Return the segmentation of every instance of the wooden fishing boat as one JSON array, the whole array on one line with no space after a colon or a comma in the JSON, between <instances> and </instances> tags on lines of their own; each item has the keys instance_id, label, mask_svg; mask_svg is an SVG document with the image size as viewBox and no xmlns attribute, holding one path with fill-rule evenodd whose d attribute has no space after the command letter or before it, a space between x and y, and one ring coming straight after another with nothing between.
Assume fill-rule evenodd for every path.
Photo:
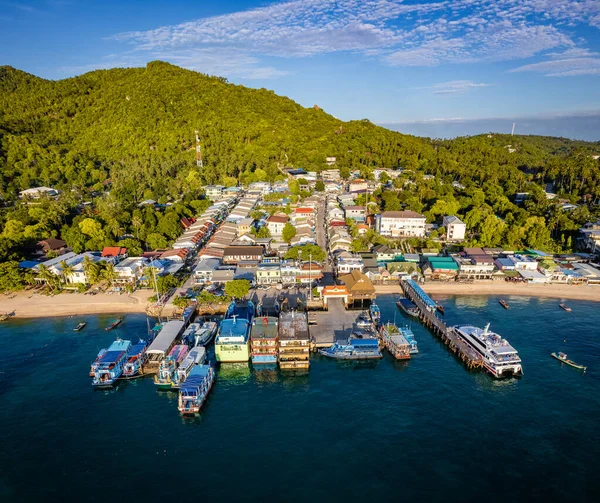
<instances>
[{"instance_id":1,"label":"wooden fishing boat","mask_svg":"<svg viewBox=\"0 0 600 503\"><path fill-rule=\"evenodd\" d=\"M586 370L587 370L587 367L576 363L572 361L567 358L567 354L561 352L557 353L553 352L552 354L551 352L552 357L568 365L577 369Z\"/></svg>"},{"instance_id":2,"label":"wooden fishing boat","mask_svg":"<svg viewBox=\"0 0 600 503\"><path fill-rule=\"evenodd\" d=\"M505 309L509 309L509 305L508 304L504 299L500 299L499 302L501 306Z\"/></svg>"},{"instance_id":3,"label":"wooden fishing boat","mask_svg":"<svg viewBox=\"0 0 600 503\"><path fill-rule=\"evenodd\" d=\"M86 326L86 323L87 322L83 321L79 323L73 330L77 332L81 330Z\"/></svg>"},{"instance_id":4,"label":"wooden fishing boat","mask_svg":"<svg viewBox=\"0 0 600 503\"><path fill-rule=\"evenodd\" d=\"M105 328L106 331L110 331L117 327L123 320L123 318L121 317L119 317L111 323Z\"/></svg>"},{"instance_id":5,"label":"wooden fishing boat","mask_svg":"<svg viewBox=\"0 0 600 503\"><path fill-rule=\"evenodd\" d=\"M1 315L0 316L0 321L5 321L9 319L9 315L7 314L3 314Z\"/></svg>"},{"instance_id":6,"label":"wooden fishing boat","mask_svg":"<svg viewBox=\"0 0 600 503\"><path fill-rule=\"evenodd\" d=\"M562 303L558 305L560 306L558 307L560 307L564 310L568 312L571 312L572 310L573 309L567 306L563 303Z\"/></svg>"},{"instance_id":7,"label":"wooden fishing boat","mask_svg":"<svg viewBox=\"0 0 600 503\"><path fill-rule=\"evenodd\" d=\"M444 307L440 304L436 304L436 308L443 316L445 313Z\"/></svg>"}]
</instances>

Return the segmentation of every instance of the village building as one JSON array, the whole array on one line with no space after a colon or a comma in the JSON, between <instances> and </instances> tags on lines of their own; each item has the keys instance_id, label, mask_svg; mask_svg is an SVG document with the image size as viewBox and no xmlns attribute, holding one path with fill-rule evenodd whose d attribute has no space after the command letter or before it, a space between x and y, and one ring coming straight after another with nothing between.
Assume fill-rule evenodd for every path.
<instances>
[{"instance_id":1,"label":"village building","mask_svg":"<svg viewBox=\"0 0 600 503\"><path fill-rule=\"evenodd\" d=\"M403 211L386 211L376 216L376 231L383 236L398 237L425 237L425 227L426 219L424 215L409 210Z\"/></svg>"},{"instance_id":2,"label":"village building","mask_svg":"<svg viewBox=\"0 0 600 503\"><path fill-rule=\"evenodd\" d=\"M224 248L222 259L222 264L237 264L243 261L261 261L264 253L263 247L259 246L228 246Z\"/></svg>"},{"instance_id":3,"label":"village building","mask_svg":"<svg viewBox=\"0 0 600 503\"><path fill-rule=\"evenodd\" d=\"M458 217L454 216L443 216L443 225L446 230L446 239L449 241L461 241L465 239L466 225Z\"/></svg>"},{"instance_id":4,"label":"village building","mask_svg":"<svg viewBox=\"0 0 600 503\"><path fill-rule=\"evenodd\" d=\"M279 215L271 215L267 220L267 227L272 236L281 236L282 233L285 226L288 221L288 217Z\"/></svg>"}]
</instances>

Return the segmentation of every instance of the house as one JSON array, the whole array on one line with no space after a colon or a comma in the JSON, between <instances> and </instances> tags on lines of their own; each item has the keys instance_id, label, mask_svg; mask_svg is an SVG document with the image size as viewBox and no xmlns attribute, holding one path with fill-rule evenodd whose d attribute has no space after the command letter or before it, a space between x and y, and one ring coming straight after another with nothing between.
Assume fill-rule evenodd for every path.
<instances>
[{"instance_id":1,"label":"house","mask_svg":"<svg viewBox=\"0 0 600 503\"><path fill-rule=\"evenodd\" d=\"M45 255L51 254L50 255L56 254L60 255L69 251L68 246L66 242L60 239L54 238L47 238L49 239L42 240L37 243L37 246L41 253Z\"/></svg>"},{"instance_id":2,"label":"house","mask_svg":"<svg viewBox=\"0 0 600 503\"><path fill-rule=\"evenodd\" d=\"M249 218L244 218L237 221L236 225L237 227L237 231L236 236L241 236L250 232L253 227L254 221L254 219L247 217Z\"/></svg>"},{"instance_id":3,"label":"house","mask_svg":"<svg viewBox=\"0 0 600 503\"><path fill-rule=\"evenodd\" d=\"M224 186L220 185L210 185L204 187L204 190L207 198L212 200L214 201L221 198L223 196L223 192L225 188Z\"/></svg>"},{"instance_id":4,"label":"house","mask_svg":"<svg viewBox=\"0 0 600 503\"><path fill-rule=\"evenodd\" d=\"M262 246L228 246L224 248L222 260L223 264L237 264L242 261L261 261L263 256L264 250Z\"/></svg>"},{"instance_id":5,"label":"house","mask_svg":"<svg viewBox=\"0 0 600 503\"><path fill-rule=\"evenodd\" d=\"M298 272L296 278L297 282L304 284L311 284L316 281L320 281L323 277L322 266L317 263L313 262L303 263Z\"/></svg>"},{"instance_id":6,"label":"house","mask_svg":"<svg viewBox=\"0 0 600 503\"><path fill-rule=\"evenodd\" d=\"M494 262L492 257L486 256L483 254L483 250L481 250L481 255L454 256L453 258L458 265L459 271L457 278L458 280L465 279L491 279L494 271Z\"/></svg>"},{"instance_id":7,"label":"house","mask_svg":"<svg viewBox=\"0 0 600 503\"><path fill-rule=\"evenodd\" d=\"M326 163L328 166L332 166L336 164L336 157L334 156L330 156L326 157ZM338 173L339 174L339 170L336 170Z\"/></svg>"},{"instance_id":8,"label":"house","mask_svg":"<svg viewBox=\"0 0 600 503\"><path fill-rule=\"evenodd\" d=\"M513 260L509 257L500 257L494 260L494 264L498 270L503 271L514 271L515 269L515 264Z\"/></svg>"},{"instance_id":9,"label":"house","mask_svg":"<svg viewBox=\"0 0 600 503\"><path fill-rule=\"evenodd\" d=\"M355 179L357 180L352 180L348 185L348 191L352 193L352 192L356 192L367 191L368 189L368 181L363 179Z\"/></svg>"},{"instance_id":10,"label":"house","mask_svg":"<svg viewBox=\"0 0 600 503\"><path fill-rule=\"evenodd\" d=\"M585 224L584 226L579 229L579 231L582 236L582 242L583 248L591 253L600 255L600 220L594 223L590 222Z\"/></svg>"},{"instance_id":11,"label":"house","mask_svg":"<svg viewBox=\"0 0 600 503\"><path fill-rule=\"evenodd\" d=\"M362 257L358 256L353 256L347 257L343 256L339 256L337 260L336 267L336 274L339 276L350 273L355 270L362 272L364 265Z\"/></svg>"},{"instance_id":12,"label":"house","mask_svg":"<svg viewBox=\"0 0 600 503\"><path fill-rule=\"evenodd\" d=\"M348 205L344 207L344 215L346 219L353 219L360 222L364 222L366 213L364 206Z\"/></svg>"},{"instance_id":13,"label":"house","mask_svg":"<svg viewBox=\"0 0 600 503\"><path fill-rule=\"evenodd\" d=\"M522 270L537 271L538 267L538 262L531 257L526 255L515 254L515 255L509 258L515 264L515 270Z\"/></svg>"},{"instance_id":14,"label":"house","mask_svg":"<svg viewBox=\"0 0 600 503\"><path fill-rule=\"evenodd\" d=\"M425 216L410 210L403 211L386 211L376 216L375 224L377 232L383 236L400 237L424 237L425 233L425 226L426 220Z\"/></svg>"},{"instance_id":15,"label":"house","mask_svg":"<svg viewBox=\"0 0 600 503\"><path fill-rule=\"evenodd\" d=\"M104 247L104 248L100 256L105 260L110 263L116 264L127 258L127 249L123 247L113 246L115 247Z\"/></svg>"},{"instance_id":16,"label":"house","mask_svg":"<svg viewBox=\"0 0 600 503\"><path fill-rule=\"evenodd\" d=\"M180 249L176 249L168 250L161 254L159 258L161 260L166 260L183 264L186 260L189 254L189 250L184 248Z\"/></svg>"},{"instance_id":17,"label":"house","mask_svg":"<svg viewBox=\"0 0 600 503\"><path fill-rule=\"evenodd\" d=\"M257 266L256 273L256 284L267 285L279 283L281 282L281 270L279 264L262 263Z\"/></svg>"},{"instance_id":18,"label":"house","mask_svg":"<svg viewBox=\"0 0 600 503\"><path fill-rule=\"evenodd\" d=\"M321 177L322 179L325 183L330 182L336 182L340 181L340 174L339 169L329 169L327 170L323 170L321 173Z\"/></svg>"},{"instance_id":19,"label":"house","mask_svg":"<svg viewBox=\"0 0 600 503\"><path fill-rule=\"evenodd\" d=\"M194 280L196 284L203 284L212 282L212 277L213 273L220 265L220 260L216 258L207 257L201 259L196 266L193 271Z\"/></svg>"},{"instance_id":20,"label":"house","mask_svg":"<svg viewBox=\"0 0 600 503\"><path fill-rule=\"evenodd\" d=\"M373 247L372 251L375 255L378 262L386 262L395 260L397 257L401 256L401 251L392 249L388 246L383 244L381 245L377 245Z\"/></svg>"},{"instance_id":21,"label":"house","mask_svg":"<svg viewBox=\"0 0 600 503\"><path fill-rule=\"evenodd\" d=\"M272 236L281 236L284 228L288 220L287 216L273 215L267 219L267 226Z\"/></svg>"},{"instance_id":22,"label":"house","mask_svg":"<svg viewBox=\"0 0 600 503\"><path fill-rule=\"evenodd\" d=\"M135 257L131 258L127 258L115 265L114 270L117 275L116 283L129 283L136 284L142 276L144 269L150 265L150 261L142 257Z\"/></svg>"},{"instance_id":23,"label":"house","mask_svg":"<svg viewBox=\"0 0 600 503\"><path fill-rule=\"evenodd\" d=\"M294 260L288 260L281 263L280 267L281 281L282 283L287 285L296 283L298 273L300 272L300 267Z\"/></svg>"},{"instance_id":24,"label":"house","mask_svg":"<svg viewBox=\"0 0 600 503\"><path fill-rule=\"evenodd\" d=\"M335 205L328 205L325 214L327 221L330 221L334 219L343 219L345 218L345 214L344 212L339 206Z\"/></svg>"},{"instance_id":25,"label":"house","mask_svg":"<svg viewBox=\"0 0 600 503\"><path fill-rule=\"evenodd\" d=\"M446 239L449 241L460 241L464 240L466 231L466 225L458 217L454 216L443 216L443 225L446 229Z\"/></svg>"},{"instance_id":26,"label":"house","mask_svg":"<svg viewBox=\"0 0 600 503\"><path fill-rule=\"evenodd\" d=\"M19 197L22 198L34 199L38 199L45 196L50 197L58 196L60 192L54 188L44 187L36 187L34 188L27 189L19 192Z\"/></svg>"}]
</instances>

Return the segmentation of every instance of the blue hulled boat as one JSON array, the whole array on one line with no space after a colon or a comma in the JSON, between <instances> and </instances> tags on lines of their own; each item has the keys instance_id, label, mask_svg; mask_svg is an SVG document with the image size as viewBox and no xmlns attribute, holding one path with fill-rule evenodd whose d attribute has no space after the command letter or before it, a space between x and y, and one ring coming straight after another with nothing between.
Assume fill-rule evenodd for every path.
<instances>
[{"instance_id":1,"label":"blue hulled boat","mask_svg":"<svg viewBox=\"0 0 600 503\"><path fill-rule=\"evenodd\" d=\"M128 354L132 346L130 341L126 340L117 339L106 351L99 359L96 363L92 381L92 385L96 387L108 387L113 385L118 378L122 375Z\"/></svg>"},{"instance_id":2,"label":"blue hulled boat","mask_svg":"<svg viewBox=\"0 0 600 503\"><path fill-rule=\"evenodd\" d=\"M211 389L215 379L215 374L213 368L209 365L197 365L193 367L186 380L181 386L179 390L178 407L179 412L184 415L193 415L199 412Z\"/></svg>"},{"instance_id":3,"label":"blue hulled boat","mask_svg":"<svg viewBox=\"0 0 600 503\"><path fill-rule=\"evenodd\" d=\"M417 307L410 299L402 298L397 302L397 306L408 315L414 317L418 316L419 312Z\"/></svg>"},{"instance_id":4,"label":"blue hulled boat","mask_svg":"<svg viewBox=\"0 0 600 503\"><path fill-rule=\"evenodd\" d=\"M379 359L383 357L379 345L379 341L374 338L364 338L360 339L351 337L346 340L344 339L336 340L331 347L324 349L319 349L319 353L327 357L345 360L356 360Z\"/></svg>"},{"instance_id":5,"label":"blue hulled boat","mask_svg":"<svg viewBox=\"0 0 600 503\"><path fill-rule=\"evenodd\" d=\"M148 346L148 342L141 340L139 342L131 347L128 353L127 361L124 366L123 375L125 377L133 377L141 373L142 366L145 361L145 353Z\"/></svg>"}]
</instances>

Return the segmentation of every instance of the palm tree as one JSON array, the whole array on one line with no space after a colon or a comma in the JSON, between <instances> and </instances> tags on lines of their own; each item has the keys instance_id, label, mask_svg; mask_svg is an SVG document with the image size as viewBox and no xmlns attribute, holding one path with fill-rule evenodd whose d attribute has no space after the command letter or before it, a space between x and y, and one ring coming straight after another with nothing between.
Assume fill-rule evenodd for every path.
<instances>
[{"instance_id":1,"label":"palm tree","mask_svg":"<svg viewBox=\"0 0 600 503\"><path fill-rule=\"evenodd\" d=\"M107 263L103 272L103 276L109 286L112 286L114 282L118 277L118 275L114 268L114 264L110 263Z\"/></svg>"},{"instance_id":2,"label":"palm tree","mask_svg":"<svg viewBox=\"0 0 600 503\"><path fill-rule=\"evenodd\" d=\"M132 218L131 222L132 226L136 229L136 239L139 239L139 229L143 224L143 220L142 222L141 218L136 215L135 214Z\"/></svg>"},{"instance_id":3,"label":"palm tree","mask_svg":"<svg viewBox=\"0 0 600 503\"><path fill-rule=\"evenodd\" d=\"M88 283L92 285L98 282L99 277L100 269L97 263L92 260L89 255L85 255L83 263L83 269L87 279Z\"/></svg>"},{"instance_id":4,"label":"palm tree","mask_svg":"<svg viewBox=\"0 0 600 503\"><path fill-rule=\"evenodd\" d=\"M57 286L57 277L48 267L41 263L38 267L38 278L45 282L50 290L54 290Z\"/></svg>"},{"instance_id":5,"label":"palm tree","mask_svg":"<svg viewBox=\"0 0 600 503\"><path fill-rule=\"evenodd\" d=\"M63 280L66 284L69 280L75 273L75 267L72 265L67 264L65 260L64 260L60 262L60 265L62 273Z\"/></svg>"}]
</instances>

